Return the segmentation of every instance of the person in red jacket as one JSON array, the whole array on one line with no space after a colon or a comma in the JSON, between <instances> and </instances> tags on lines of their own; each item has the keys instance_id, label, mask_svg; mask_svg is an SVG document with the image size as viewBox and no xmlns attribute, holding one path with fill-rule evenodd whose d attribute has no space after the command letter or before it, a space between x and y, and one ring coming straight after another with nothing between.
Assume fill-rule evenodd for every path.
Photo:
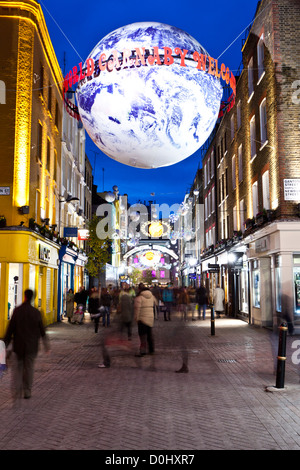
<instances>
[{"instance_id":1,"label":"person in red jacket","mask_svg":"<svg viewBox=\"0 0 300 470\"><path fill-rule=\"evenodd\" d=\"M24 394L24 398L30 398L32 389L34 369L34 364L39 348L39 339L43 337L44 346L47 351L49 350L49 345L42 319L40 311L32 306L31 303L33 296L33 291L29 289L24 291L24 302L19 306L15 308L4 338L6 349L13 338L13 351L16 359L13 373L14 389L14 398L20 398L23 390Z\"/></svg>"}]
</instances>

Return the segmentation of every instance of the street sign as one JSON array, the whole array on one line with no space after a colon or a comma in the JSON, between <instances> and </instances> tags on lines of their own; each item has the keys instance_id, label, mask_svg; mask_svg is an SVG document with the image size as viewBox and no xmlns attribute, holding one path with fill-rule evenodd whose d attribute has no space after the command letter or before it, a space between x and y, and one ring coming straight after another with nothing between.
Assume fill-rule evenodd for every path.
<instances>
[{"instance_id":1,"label":"street sign","mask_svg":"<svg viewBox=\"0 0 300 470\"><path fill-rule=\"evenodd\" d=\"M78 228L76 227L64 227L64 237L77 237L78 235Z\"/></svg>"}]
</instances>

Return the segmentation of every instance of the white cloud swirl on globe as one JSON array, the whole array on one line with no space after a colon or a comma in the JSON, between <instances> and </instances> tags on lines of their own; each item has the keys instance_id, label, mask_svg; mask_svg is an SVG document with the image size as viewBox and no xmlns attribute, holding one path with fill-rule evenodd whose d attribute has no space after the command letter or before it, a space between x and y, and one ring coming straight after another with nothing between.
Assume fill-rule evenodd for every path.
<instances>
[{"instance_id":1,"label":"white cloud swirl on globe","mask_svg":"<svg viewBox=\"0 0 300 470\"><path fill-rule=\"evenodd\" d=\"M147 65L110 71L102 70L99 76L83 82L76 90L77 103L81 119L86 130L93 141L106 155L124 164L140 168L156 168L174 164L187 158L197 151L209 136L217 120L223 91L220 81L215 77L196 68L197 62L186 60L186 67L180 65L180 58L171 65ZM158 46L160 52L164 52L163 47L169 47L173 50L177 47L188 50L187 58L191 58L194 51L208 55L201 45L187 33L175 27L159 23L135 23L118 29L109 34L98 43L89 56L96 61L103 52L108 58L114 49L122 53L124 49L147 48L152 50L154 46Z\"/></svg>"}]
</instances>

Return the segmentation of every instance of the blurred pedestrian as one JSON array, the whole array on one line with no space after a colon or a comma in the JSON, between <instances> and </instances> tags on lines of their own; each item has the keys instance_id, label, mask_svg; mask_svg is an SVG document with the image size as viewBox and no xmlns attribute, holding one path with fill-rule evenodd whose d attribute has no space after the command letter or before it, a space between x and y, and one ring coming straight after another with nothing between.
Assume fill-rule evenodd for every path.
<instances>
[{"instance_id":1,"label":"blurred pedestrian","mask_svg":"<svg viewBox=\"0 0 300 470\"><path fill-rule=\"evenodd\" d=\"M206 313L206 309L208 302L208 296L207 291L204 285L205 284L201 284L199 288L197 289L196 294L196 300L198 307L198 318L199 320L201 316L201 312L202 310L203 320L205 320Z\"/></svg>"},{"instance_id":2,"label":"blurred pedestrian","mask_svg":"<svg viewBox=\"0 0 300 470\"><path fill-rule=\"evenodd\" d=\"M179 291L178 296L178 302L179 310L181 313L181 319L185 321L187 320L187 313L188 309L189 299L186 287L182 287Z\"/></svg>"},{"instance_id":3,"label":"blurred pedestrian","mask_svg":"<svg viewBox=\"0 0 300 470\"><path fill-rule=\"evenodd\" d=\"M134 317L138 325L138 332L140 340L140 353L136 355L140 357L145 355L147 351L147 343L148 347L149 354L154 354L154 345L153 334L152 330L154 322L154 307L157 301L153 295L148 287L146 287L141 283L139 286L139 291L137 296L134 302Z\"/></svg>"},{"instance_id":4,"label":"blurred pedestrian","mask_svg":"<svg viewBox=\"0 0 300 470\"><path fill-rule=\"evenodd\" d=\"M174 304L174 296L173 289L170 287L172 286L168 286L164 288L162 295L162 300L164 304L164 320L166 321L170 321L171 319L171 310Z\"/></svg>"},{"instance_id":5,"label":"blurred pedestrian","mask_svg":"<svg viewBox=\"0 0 300 470\"><path fill-rule=\"evenodd\" d=\"M7 348L13 338L14 365L13 372L13 394L14 398L21 398L23 390L24 398L30 398L33 384L34 366L35 360L37 356L39 347L39 339L42 338L46 352L49 350L49 345L48 340L43 323L40 311L32 306L31 302L33 298L33 291L29 289L24 291L24 302L19 306L15 308L7 329L4 339L5 344Z\"/></svg>"},{"instance_id":6,"label":"blurred pedestrian","mask_svg":"<svg viewBox=\"0 0 300 470\"><path fill-rule=\"evenodd\" d=\"M224 302L225 296L223 288L222 289L219 283L218 285L215 289L213 296L213 299L214 309L217 317L220 318L220 316L223 312L224 314Z\"/></svg>"},{"instance_id":7,"label":"blurred pedestrian","mask_svg":"<svg viewBox=\"0 0 300 470\"><path fill-rule=\"evenodd\" d=\"M105 308L104 309L102 317L102 324L105 328L105 326L109 327L110 325L110 314L112 301L112 297L108 291L107 288L102 288L101 292L100 303L100 305Z\"/></svg>"},{"instance_id":8,"label":"blurred pedestrian","mask_svg":"<svg viewBox=\"0 0 300 470\"><path fill-rule=\"evenodd\" d=\"M77 311L81 305L84 313L86 310L86 306L88 295L87 291L85 290L83 286L82 285L79 289L79 290L75 295L74 299L76 304L77 304Z\"/></svg>"},{"instance_id":9,"label":"blurred pedestrian","mask_svg":"<svg viewBox=\"0 0 300 470\"><path fill-rule=\"evenodd\" d=\"M196 290L194 286L190 286L188 287L189 305L189 310L191 310L192 314L192 319L194 319L196 304Z\"/></svg>"},{"instance_id":10,"label":"blurred pedestrian","mask_svg":"<svg viewBox=\"0 0 300 470\"><path fill-rule=\"evenodd\" d=\"M154 285L151 289L152 294L153 294L157 301L157 302L155 306L155 316L154 314L155 319L158 319L159 315L159 305L161 301L161 290L159 286L158 285Z\"/></svg>"},{"instance_id":11,"label":"blurred pedestrian","mask_svg":"<svg viewBox=\"0 0 300 470\"><path fill-rule=\"evenodd\" d=\"M101 314L99 310L100 308L100 303L99 292L97 288L93 287L91 290L89 298L89 312L91 316L91 318L94 322L95 328L95 333L99 332L98 331L99 323Z\"/></svg>"},{"instance_id":12,"label":"blurred pedestrian","mask_svg":"<svg viewBox=\"0 0 300 470\"><path fill-rule=\"evenodd\" d=\"M132 323L134 311L133 308L133 299L129 292L129 287L125 286L121 292L119 298L119 310L118 308L120 319L120 329L122 333L126 328L127 334L128 340L132 340Z\"/></svg>"},{"instance_id":13,"label":"blurred pedestrian","mask_svg":"<svg viewBox=\"0 0 300 470\"><path fill-rule=\"evenodd\" d=\"M73 289L69 289L66 296L66 315L68 319L68 323L69 321L70 323L73 316L74 310L74 298L75 298Z\"/></svg>"}]
</instances>

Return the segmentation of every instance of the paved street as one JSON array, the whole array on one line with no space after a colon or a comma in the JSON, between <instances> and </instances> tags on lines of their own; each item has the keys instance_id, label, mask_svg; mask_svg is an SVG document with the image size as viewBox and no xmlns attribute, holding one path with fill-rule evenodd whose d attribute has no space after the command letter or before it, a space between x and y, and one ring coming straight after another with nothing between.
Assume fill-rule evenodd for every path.
<instances>
[{"instance_id":1,"label":"paved street","mask_svg":"<svg viewBox=\"0 0 300 470\"><path fill-rule=\"evenodd\" d=\"M210 319L182 322L177 315L168 323L162 317L155 321L154 332L156 351L154 356L134 357L139 345L136 326L132 343L125 341L119 346L111 344L112 364L110 369L97 368L101 360L101 342L105 333L114 339L115 327L107 328L100 327L96 335L93 324L87 314L85 325L73 325L64 321L46 328L51 342L51 353L47 354L41 349L36 365L33 394L30 400L12 401L10 389L11 369L0 380L1 397L0 408L0 450L152 450L183 450L190 454L193 450L283 450L300 449L300 386L297 366L291 362L292 344L299 336L288 337L288 355L285 378L285 389L266 392L266 387L275 385L271 340L272 336L268 330L250 326L243 321L228 319L216 319L215 336L211 336ZM181 365L181 351L185 346L189 351L189 374L174 373Z\"/></svg>"}]
</instances>

